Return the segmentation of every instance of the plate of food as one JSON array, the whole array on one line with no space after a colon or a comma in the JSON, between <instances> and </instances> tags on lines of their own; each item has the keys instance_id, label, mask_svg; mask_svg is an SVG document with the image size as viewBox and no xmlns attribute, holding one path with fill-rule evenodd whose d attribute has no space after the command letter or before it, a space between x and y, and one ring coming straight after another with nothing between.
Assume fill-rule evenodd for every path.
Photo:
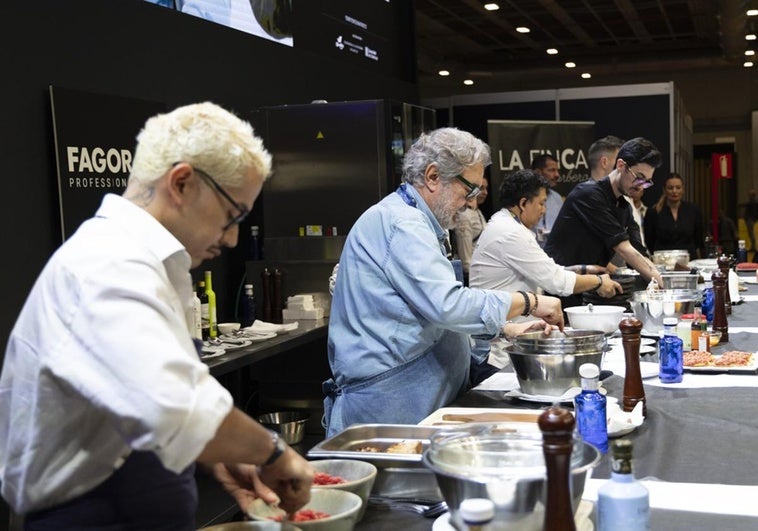
<instances>
[{"instance_id":1,"label":"plate of food","mask_svg":"<svg viewBox=\"0 0 758 531\"><path fill-rule=\"evenodd\" d=\"M738 351L726 351L719 355L715 355L709 352L701 351L691 351L684 354L684 369L690 372L707 373L753 374L758 373L758 360L753 352Z\"/></svg>"}]
</instances>

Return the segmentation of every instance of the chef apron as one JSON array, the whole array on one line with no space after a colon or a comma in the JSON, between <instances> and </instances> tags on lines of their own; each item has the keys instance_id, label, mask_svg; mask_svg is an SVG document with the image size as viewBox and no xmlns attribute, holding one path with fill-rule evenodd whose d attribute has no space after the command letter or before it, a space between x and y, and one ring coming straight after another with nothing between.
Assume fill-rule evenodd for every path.
<instances>
[{"instance_id":1,"label":"chef apron","mask_svg":"<svg viewBox=\"0 0 758 531\"><path fill-rule=\"evenodd\" d=\"M84 494L60 505L27 514L24 523L24 531L194 531L198 497L194 474L195 467L194 463L178 474L165 468L157 456L151 451L132 451L119 468L101 484ZM195 345L199 355L202 342L195 340Z\"/></svg>"}]
</instances>

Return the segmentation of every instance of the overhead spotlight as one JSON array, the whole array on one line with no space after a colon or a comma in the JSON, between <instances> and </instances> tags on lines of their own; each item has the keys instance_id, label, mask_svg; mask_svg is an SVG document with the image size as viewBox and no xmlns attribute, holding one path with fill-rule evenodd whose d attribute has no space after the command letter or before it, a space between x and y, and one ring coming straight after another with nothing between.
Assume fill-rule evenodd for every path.
<instances>
[{"instance_id":1,"label":"overhead spotlight","mask_svg":"<svg viewBox=\"0 0 758 531\"><path fill-rule=\"evenodd\" d=\"M756 52L754 50L750 49L749 49L744 52L744 55L748 56L752 56L755 55Z\"/></svg>"},{"instance_id":2,"label":"overhead spotlight","mask_svg":"<svg viewBox=\"0 0 758 531\"><path fill-rule=\"evenodd\" d=\"M450 74L451 73L447 70L440 70L438 73L439 75L444 77L445 76L449 76Z\"/></svg>"},{"instance_id":3,"label":"overhead spotlight","mask_svg":"<svg viewBox=\"0 0 758 531\"><path fill-rule=\"evenodd\" d=\"M751 61L747 61L743 63L744 68L745 67L751 67L755 64Z\"/></svg>"},{"instance_id":4,"label":"overhead spotlight","mask_svg":"<svg viewBox=\"0 0 758 531\"><path fill-rule=\"evenodd\" d=\"M473 80L469 79L467 79L463 81L464 85L469 85L469 86L474 84Z\"/></svg>"},{"instance_id":5,"label":"overhead spotlight","mask_svg":"<svg viewBox=\"0 0 758 531\"><path fill-rule=\"evenodd\" d=\"M554 55L558 54L558 50L555 48L548 48L545 52L549 55Z\"/></svg>"},{"instance_id":6,"label":"overhead spotlight","mask_svg":"<svg viewBox=\"0 0 758 531\"><path fill-rule=\"evenodd\" d=\"M575 68L576 66L577 65L573 62L569 62L571 61L565 63L565 67L570 68Z\"/></svg>"},{"instance_id":7,"label":"overhead spotlight","mask_svg":"<svg viewBox=\"0 0 758 531\"><path fill-rule=\"evenodd\" d=\"M582 73L581 76L583 79L587 79L591 78L591 75L592 74L584 72L586 73Z\"/></svg>"},{"instance_id":8,"label":"overhead spotlight","mask_svg":"<svg viewBox=\"0 0 758 531\"><path fill-rule=\"evenodd\" d=\"M746 12L747 16L758 16L758 9L750 9Z\"/></svg>"},{"instance_id":9,"label":"overhead spotlight","mask_svg":"<svg viewBox=\"0 0 758 531\"><path fill-rule=\"evenodd\" d=\"M522 26L520 26L516 28L516 31L523 34L530 33L530 29L528 27Z\"/></svg>"},{"instance_id":10,"label":"overhead spotlight","mask_svg":"<svg viewBox=\"0 0 758 531\"><path fill-rule=\"evenodd\" d=\"M494 11L499 10L500 6L496 3L488 3L484 5L484 9L490 11Z\"/></svg>"},{"instance_id":11,"label":"overhead spotlight","mask_svg":"<svg viewBox=\"0 0 758 531\"><path fill-rule=\"evenodd\" d=\"M756 34L747 34L745 37L746 40L753 41L757 39Z\"/></svg>"}]
</instances>

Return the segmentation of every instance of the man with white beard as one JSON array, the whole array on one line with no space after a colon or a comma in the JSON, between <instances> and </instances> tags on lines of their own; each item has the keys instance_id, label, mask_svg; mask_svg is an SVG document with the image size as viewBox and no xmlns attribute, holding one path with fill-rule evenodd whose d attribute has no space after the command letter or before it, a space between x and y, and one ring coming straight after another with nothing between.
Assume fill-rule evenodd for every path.
<instances>
[{"instance_id":1,"label":"man with white beard","mask_svg":"<svg viewBox=\"0 0 758 531\"><path fill-rule=\"evenodd\" d=\"M549 323L563 327L562 311L558 299L523 291L514 293L466 288L456 278L444 245L447 230L455 227L457 214L479 193L485 167L491 163L489 146L469 133L453 128L442 128L421 136L404 157L402 185L364 213L352 227L342 253L331 308L328 344L328 354L333 378L324 382L326 435L332 436L354 423L392 423L415 424L468 389L470 362L486 360L490 339L534 329L551 330ZM519 314L545 319L516 324L506 322Z\"/></svg>"}]
</instances>

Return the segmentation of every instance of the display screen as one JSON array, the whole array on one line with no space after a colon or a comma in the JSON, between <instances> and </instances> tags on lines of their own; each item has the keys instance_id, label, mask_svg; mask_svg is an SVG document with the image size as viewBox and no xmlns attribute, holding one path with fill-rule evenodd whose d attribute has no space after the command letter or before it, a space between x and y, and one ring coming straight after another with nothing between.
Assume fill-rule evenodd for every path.
<instances>
[{"instance_id":1,"label":"display screen","mask_svg":"<svg viewBox=\"0 0 758 531\"><path fill-rule=\"evenodd\" d=\"M384 75L411 82L415 81L415 59L412 3L400 0L145 0L291 47L325 56Z\"/></svg>"}]
</instances>

